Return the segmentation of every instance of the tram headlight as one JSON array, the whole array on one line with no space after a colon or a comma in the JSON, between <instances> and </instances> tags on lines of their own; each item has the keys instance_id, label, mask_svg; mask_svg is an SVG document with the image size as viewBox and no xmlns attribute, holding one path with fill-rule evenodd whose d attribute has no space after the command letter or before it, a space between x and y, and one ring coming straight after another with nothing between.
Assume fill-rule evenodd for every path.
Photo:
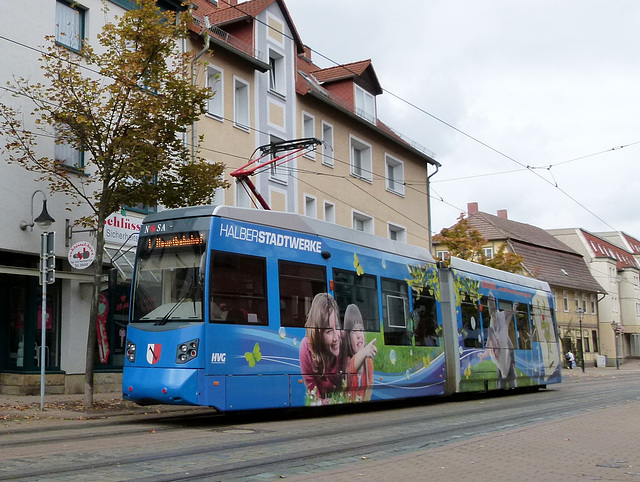
<instances>
[{"instance_id":1,"label":"tram headlight","mask_svg":"<svg viewBox=\"0 0 640 482\"><path fill-rule=\"evenodd\" d=\"M199 339L195 339L187 342L182 343L177 346L176 359L176 364L183 364L197 357L199 344Z\"/></svg>"},{"instance_id":2,"label":"tram headlight","mask_svg":"<svg viewBox=\"0 0 640 482\"><path fill-rule=\"evenodd\" d=\"M136 358L136 345L132 342L129 340L127 340L126 347L126 356L129 362L134 363Z\"/></svg>"}]
</instances>

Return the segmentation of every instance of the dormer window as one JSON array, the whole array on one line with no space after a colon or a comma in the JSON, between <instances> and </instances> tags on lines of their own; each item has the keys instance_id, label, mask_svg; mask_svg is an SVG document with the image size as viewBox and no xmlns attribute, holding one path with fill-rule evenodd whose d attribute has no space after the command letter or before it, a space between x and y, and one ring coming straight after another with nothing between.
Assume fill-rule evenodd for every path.
<instances>
[{"instance_id":1,"label":"dormer window","mask_svg":"<svg viewBox=\"0 0 640 482\"><path fill-rule=\"evenodd\" d=\"M355 113L359 116L367 120L368 122L375 123L375 100L374 96L357 85L355 85Z\"/></svg>"}]
</instances>

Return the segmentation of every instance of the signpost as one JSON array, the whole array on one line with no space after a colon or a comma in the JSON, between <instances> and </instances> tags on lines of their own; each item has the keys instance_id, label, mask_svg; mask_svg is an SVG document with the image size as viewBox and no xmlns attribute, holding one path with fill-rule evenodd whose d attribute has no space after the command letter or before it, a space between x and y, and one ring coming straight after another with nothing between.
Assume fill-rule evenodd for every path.
<instances>
[{"instance_id":1,"label":"signpost","mask_svg":"<svg viewBox=\"0 0 640 482\"><path fill-rule=\"evenodd\" d=\"M44 411L45 386L46 344L47 312L47 284L52 284L55 280L55 232L43 232L41 236L40 282L42 286L41 335L40 358L41 380L40 379L41 395L41 410Z\"/></svg>"}]
</instances>

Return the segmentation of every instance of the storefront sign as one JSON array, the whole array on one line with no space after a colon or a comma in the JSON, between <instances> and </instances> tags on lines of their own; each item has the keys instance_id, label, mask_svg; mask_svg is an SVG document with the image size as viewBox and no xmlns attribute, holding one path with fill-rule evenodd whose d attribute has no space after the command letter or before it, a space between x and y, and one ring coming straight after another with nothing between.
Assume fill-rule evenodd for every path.
<instances>
[{"instance_id":1,"label":"storefront sign","mask_svg":"<svg viewBox=\"0 0 640 482\"><path fill-rule=\"evenodd\" d=\"M105 242L121 246L133 246L137 245L139 232L141 227L141 219L133 217L124 216L120 213L114 213L105 220L104 233L104 238Z\"/></svg>"},{"instance_id":2,"label":"storefront sign","mask_svg":"<svg viewBox=\"0 0 640 482\"><path fill-rule=\"evenodd\" d=\"M76 269L84 269L90 266L93 262L95 258L95 249L89 242L83 241L74 244L70 249L68 255L68 260L71 266Z\"/></svg>"}]
</instances>

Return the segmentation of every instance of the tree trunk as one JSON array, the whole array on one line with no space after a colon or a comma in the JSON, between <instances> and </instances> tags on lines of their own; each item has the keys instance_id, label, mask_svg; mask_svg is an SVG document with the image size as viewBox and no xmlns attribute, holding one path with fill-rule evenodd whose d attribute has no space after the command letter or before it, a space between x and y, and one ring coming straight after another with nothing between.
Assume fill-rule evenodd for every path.
<instances>
[{"instance_id":1,"label":"tree trunk","mask_svg":"<svg viewBox=\"0 0 640 482\"><path fill-rule=\"evenodd\" d=\"M84 392L85 408L89 409L93 407L94 383L94 372L97 337L97 322L99 303L99 297L101 289L102 279L102 269L104 254L104 221L103 216L98 216L98 227L96 235L96 254L92 296L87 341L85 375Z\"/></svg>"}]
</instances>

